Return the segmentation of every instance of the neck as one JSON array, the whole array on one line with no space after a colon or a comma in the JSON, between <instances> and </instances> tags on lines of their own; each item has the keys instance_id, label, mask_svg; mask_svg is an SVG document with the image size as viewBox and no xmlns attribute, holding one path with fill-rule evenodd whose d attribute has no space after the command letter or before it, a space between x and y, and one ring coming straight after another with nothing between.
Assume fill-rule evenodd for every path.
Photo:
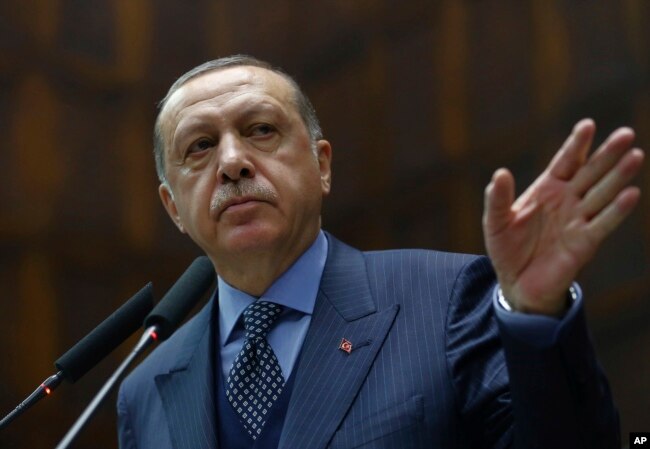
<instances>
[{"instance_id":1,"label":"neck","mask_svg":"<svg viewBox=\"0 0 650 449\"><path fill-rule=\"evenodd\" d=\"M252 296L259 297L283 274L311 246L318 236L319 229L315 232L293 241L293 243L283 248L275 248L271 250L250 251L242 255L219 257L212 257L217 272L222 279L232 286Z\"/></svg>"}]
</instances>

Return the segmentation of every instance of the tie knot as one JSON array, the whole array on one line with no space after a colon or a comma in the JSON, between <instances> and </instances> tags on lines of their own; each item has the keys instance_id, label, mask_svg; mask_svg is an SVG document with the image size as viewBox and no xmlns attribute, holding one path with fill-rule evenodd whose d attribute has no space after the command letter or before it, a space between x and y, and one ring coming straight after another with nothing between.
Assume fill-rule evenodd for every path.
<instances>
[{"instance_id":1,"label":"tie knot","mask_svg":"<svg viewBox=\"0 0 650 449\"><path fill-rule=\"evenodd\" d=\"M247 339L260 337L265 338L272 325L283 310L281 306L267 301L255 301L246 308L243 313L245 331Z\"/></svg>"}]
</instances>

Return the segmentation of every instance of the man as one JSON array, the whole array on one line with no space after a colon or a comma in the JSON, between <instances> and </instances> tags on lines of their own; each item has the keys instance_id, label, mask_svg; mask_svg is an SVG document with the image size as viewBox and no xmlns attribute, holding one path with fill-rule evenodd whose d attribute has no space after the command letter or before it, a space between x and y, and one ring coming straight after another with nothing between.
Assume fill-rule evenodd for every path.
<instances>
[{"instance_id":1,"label":"man","mask_svg":"<svg viewBox=\"0 0 650 449\"><path fill-rule=\"evenodd\" d=\"M294 81L284 73L250 57L236 56L205 63L179 78L161 103L155 131L155 150L162 203L180 231L188 234L209 256L219 277L213 299L200 313L148 357L122 384L118 401L120 447L125 448L507 448L618 448L618 421L605 380L596 363L584 322L581 293L572 281L603 240L637 204L639 189L627 185L642 165L643 151L631 148L634 133L625 127L616 131L588 158L595 127L591 120L580 121L546 170L515 202L513 177L506 169L497 169L485 193L484 233L489 258L419 250L361 253L320 230L321 201L330 192L332 148L322 137L313 109Z\"/></svg>"}]
</instances>

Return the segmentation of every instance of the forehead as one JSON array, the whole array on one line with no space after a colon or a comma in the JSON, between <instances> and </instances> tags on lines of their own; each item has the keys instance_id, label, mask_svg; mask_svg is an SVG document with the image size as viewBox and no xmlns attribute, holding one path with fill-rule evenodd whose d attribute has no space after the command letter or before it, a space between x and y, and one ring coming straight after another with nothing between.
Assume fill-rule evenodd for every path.
<instances>
[{"instance_id":1,"label":"forehead","mask_svg":"<svg viewBox=\"0 0 650 449\"><path fill-rule=\"evenodd\" d=\"M241 100L252 100L256 98L262 98L279 103L280 106L294 106L294 89L283 76L267 69L251 66L237 66L208 72L190 80L171 95L161 112L161 123L166 124L177 122L180 117L196 107L204 105L219 106L223 107Z\"/></svg>"}]
</instances>

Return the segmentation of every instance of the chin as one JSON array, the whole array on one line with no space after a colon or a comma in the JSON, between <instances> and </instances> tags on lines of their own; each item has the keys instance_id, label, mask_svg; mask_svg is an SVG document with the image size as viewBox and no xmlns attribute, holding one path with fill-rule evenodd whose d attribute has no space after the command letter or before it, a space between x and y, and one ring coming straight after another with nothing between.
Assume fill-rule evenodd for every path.
<instances>
[{"instance_id":1,"label":"chin","mask_svg":"<svg viewBox=\"0 0 650 449\"><path fill-rule=\"evenodd\" d=\"M268 251L275 249L283 238L283 233L276 229L265 226L239 226L234 229L229 230L226 235L222 235L220 245L221 250L231 253L252 252L252 253Z\"/></svg>"}]
</instances>

